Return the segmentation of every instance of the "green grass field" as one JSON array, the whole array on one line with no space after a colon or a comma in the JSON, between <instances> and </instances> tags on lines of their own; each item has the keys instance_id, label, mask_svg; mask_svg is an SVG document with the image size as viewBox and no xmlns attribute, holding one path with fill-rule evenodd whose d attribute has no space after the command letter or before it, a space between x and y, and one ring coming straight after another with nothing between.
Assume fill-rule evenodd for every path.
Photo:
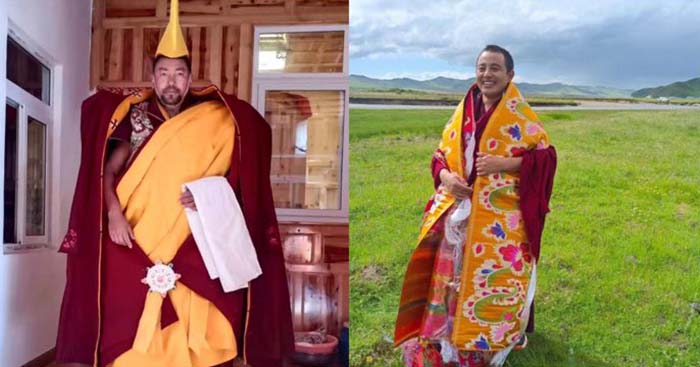
<instances>
[{"instance_id":1,"label":"green grass field","mask_svg":"<svg viewBox=\"0 0 700 367\"><path fill-rule=\"evenodd\" d=\"M700 300L700 115L698 111L570 111L540 113L560 158L542 246L537 295L536 330L527 349L512 353L506 366L700 366L700 316L690 305ZM351 110L350 218L351 222L351 366L401 366L400 354L390 344L405 266L414 247L422 210L433 189L428 165L442 128L452 111L444 110Z\"/></svg>"},{"instance_id":2,"label":"green grass field","mask_svg":"<svg viewBox=\"0 0 700 367\"><path fill-rule=\"evenodd\" d=\"M351 90L351 99L358 98L372 100L382 100L382 103L405 104L412 104L417 101L448 101L456 105L462 98L464 94L454 93L445 93L407 89L393 88L381 90L376 89L362 90ZM580 104L576 101L593 101L623 103L647 103L658 104L691 105L700 104L700 99L694 98L682 99L674 98L668 101L663 101L653 98L611 97L588 97L532 95L526 95L529 103L533 106L558 106L569 105L574 106Z\"/></svg>"}]
</instances>

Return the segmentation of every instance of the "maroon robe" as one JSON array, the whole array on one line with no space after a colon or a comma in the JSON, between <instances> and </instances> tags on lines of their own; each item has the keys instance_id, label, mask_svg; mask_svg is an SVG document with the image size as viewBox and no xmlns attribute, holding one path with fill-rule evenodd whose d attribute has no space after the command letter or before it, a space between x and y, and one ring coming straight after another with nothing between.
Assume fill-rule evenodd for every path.
<instances>
[{"instance_id":1,"label":"maroon robe","mask_svg":"<svg viewBox=\"0 0 700 367\"><path fill-rule=\"evenodd\" d=\"M113 111L126 98L103 90L83 101L81 123L81 164L67 234L59 250L68 254L66 286L60 316L56 350L56 361L93 364L97 355L97 365L104 366L131 348L148 288L139 282L151 262L138 245L131 250L112 244L106 230L105 213L101 213L101 173L107 130ZM271 128L255 109L244 101L217 91L207 96L222 99L233 113L237 123L231 168L226 176L238 198L263 274L250 282L250 288L224 294L218 281L209 279L205 266L191 235L183 243L173 260L174 268L182 275L181 282L216 305L231 324L238 341L238 351L252 367L278 367L294 347L290 306L283 256L270 185ZM162 308L161 327L165 327L178 319L167 296Z\"/></svg>"},{"instance_id":2,"label":"maroon robe","mask_svg":"<svg viewBox=\"0 0 700 367\"><path fill-rule=\"evenodd\" d=\"M546 149L538 150L523 151L520 172L520 181L519 185L520 201L519 205L532 254L537 261L539 260L542 233L546 215L549 211L548 203L551 196L557 161L556 151L553 145ZM476 161L480 141L489 119L500 101L500 99L486 111L479 89L474 88L474 106L476 125L475 138L474 161ZM436 190L441 183L439 173L442 169L449 169L446 162L441 158L441 154L434 154L431 163L431 170ZM534 332L534 301L533 303L526 332ZM467 179L468 185L472 186L476 178L476 168L474 167ZM435 225L443 225L441 221Z\"/></svg>"}]
</instances>

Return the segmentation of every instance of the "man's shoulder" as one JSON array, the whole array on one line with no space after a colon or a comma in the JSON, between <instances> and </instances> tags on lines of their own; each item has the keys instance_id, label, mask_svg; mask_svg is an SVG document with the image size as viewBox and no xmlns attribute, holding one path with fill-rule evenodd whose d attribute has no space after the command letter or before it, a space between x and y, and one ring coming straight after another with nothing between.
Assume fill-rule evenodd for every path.
<instances>
[{"instance_id":1,"label":"man's shoulder","mask_svg":"<svg viewBox=\"0 0 700 367\"><path fill-rule=\"evenodd\" d=\"M99 89L92 95L86 98L82 103L82 109L91 109L110 108L112 109L121 103L127 96L119 94L107 90Z\"/></svg>"},{"instance_id":2,"label":"man's shoulder","mask_svg":"<svg viewBox=\"0 0 700 367\"><path fill-rule=\"evenodd\" d=\"M99 89L93 94L84 100L87 101L122 101L129 96L124 94L119 94L109 90L103 89Z\"/></svg>"}]
</instances>

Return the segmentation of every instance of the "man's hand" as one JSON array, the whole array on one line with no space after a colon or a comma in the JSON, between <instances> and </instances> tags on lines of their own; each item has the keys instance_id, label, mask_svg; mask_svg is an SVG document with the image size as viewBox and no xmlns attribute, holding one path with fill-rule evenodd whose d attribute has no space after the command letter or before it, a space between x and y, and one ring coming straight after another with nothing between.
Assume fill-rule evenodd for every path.
<instances>
[{"instance_id":1,"label":"man's hand","mask_svg":"<svg viewBox=\"0 0 700 367\"><path fill-rule=\"evenodd\" d=\"M132 248L132 244L131 239L135 239L133 231L129 224L126 220L121 210L113 210L108 213L108 224L110 239L116 244Z\"/></svg>"},{"instance_id":2,"label":"man's hand","mask_svg":"<svg viewBox=\"0 0 700 367\"><path fill-rule=\"evenodd\" d=\"M448 192L454 196L459 200L463 200L469 197L472 193L472 189L458 174L451 172L446 169L444 169L439 172L441 182L444 184Z\"/></svg>"},{"instance_id":3,"label":"man's hand","mask_svg":"<svg viewBox=\"0 0 700 367\"><path fill-rule=\"evenodd\" d=\"M508 172L519 172L522 161L522 157L515 157L511 158L495 156L482 152L477 152L477 158L475 164L477 175L484 176L505 171Z\"/></svg>"},{"instance_id":4,"label":"man's hand","mask_svg":"<svg viewBox=\"0 0 700 367\"><path fill-rule=\"evenodd\" d=\"M179 200L182 206L196 211L197 210L193 196L189 189L186 189L181 195Z\"/></svg>"},{"instance_id":5,"label":"man's hand","mask_svg":"<svg viewBox=\"0 0 700 367\"><path fill-rule=\"evenodd\" d=\"M478 176L484 176L495 173L503 171L503 158L482 152L477 152L477 158L475 164L476 171Z\"/></svg>"}]
</instances>

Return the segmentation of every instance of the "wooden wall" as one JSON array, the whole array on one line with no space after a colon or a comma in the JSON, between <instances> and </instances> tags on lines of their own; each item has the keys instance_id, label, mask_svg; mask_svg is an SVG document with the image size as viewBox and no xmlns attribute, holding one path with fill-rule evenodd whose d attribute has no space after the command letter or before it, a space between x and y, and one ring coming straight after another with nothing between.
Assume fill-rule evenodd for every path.
<instances>
[{"instance_id":1,"label":"wooden wall","mask_svg":"<svg viewBox=\"0 0 700 367\"><path fill-rule=\"evenodd\" d=\"M235 93L242 99L250 101L253 57L253 27L257 25L342 24L348 24L349 5L347 0L180 0L180 19L191 54L194 87L199 87L214 83L227 93ZM91 57L91 88L133 88L150 86L152 59L161 35L168 21L170 0L94 0Z\"/></svg>"}]
</instances>

